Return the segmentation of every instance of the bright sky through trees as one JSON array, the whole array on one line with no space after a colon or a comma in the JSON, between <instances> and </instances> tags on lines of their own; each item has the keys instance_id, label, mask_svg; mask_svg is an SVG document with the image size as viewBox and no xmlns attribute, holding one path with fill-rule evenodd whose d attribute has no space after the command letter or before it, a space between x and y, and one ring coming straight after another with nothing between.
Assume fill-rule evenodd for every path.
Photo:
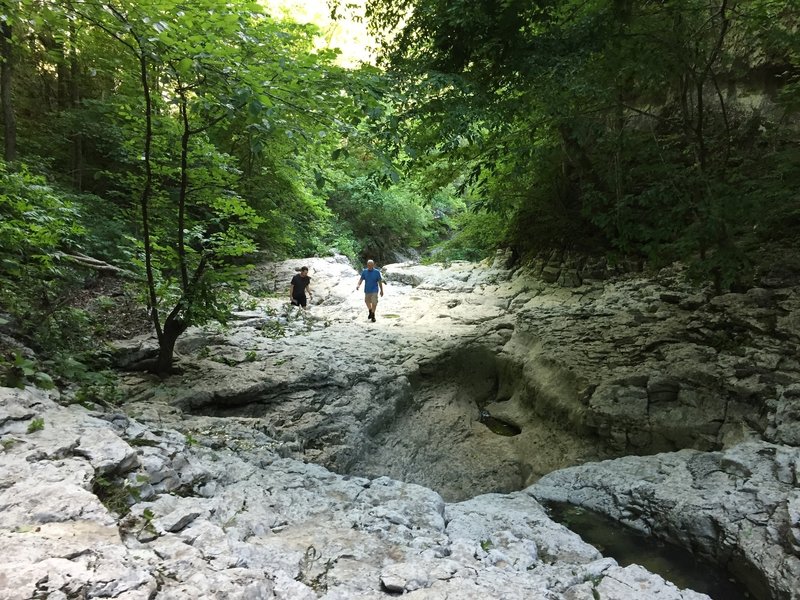
<instances>
[{"instance_id":1,"label":"bright sky through trees","mask_svg":"<svg viewBox=\"0 0 800 600\"><path fill-rule=\"evenodd\" d=\"M351 5L358 5L358 9L349 9L337 20L331 19L331 11L327 0L261 0L275 16L283 14L297 22L312 22L321 29L323 36L319 43L327 47L340 49L342 53L337 62L344 67L357 67L360 62L374 63L374 53L370 51L374 42L367 32L366 21L357 19L364 14L363 0L347 3Z\"/></svg>"}]
</instances>

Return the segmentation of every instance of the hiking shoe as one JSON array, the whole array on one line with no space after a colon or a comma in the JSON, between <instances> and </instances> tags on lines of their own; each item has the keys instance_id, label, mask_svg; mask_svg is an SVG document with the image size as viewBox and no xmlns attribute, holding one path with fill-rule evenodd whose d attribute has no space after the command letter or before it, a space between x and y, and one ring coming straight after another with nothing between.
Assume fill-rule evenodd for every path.
<instances>
[{"instance_id":1,"label":"hiking shoe","mask_svg":"<svg viewBox=\"0 0 800 600\"><path fill-rule=\"evenodd\" d=\"M370 318L372 322L374 322L376 321L375 314L373 313L372 312Z\"/></svg>"}]
</instances>

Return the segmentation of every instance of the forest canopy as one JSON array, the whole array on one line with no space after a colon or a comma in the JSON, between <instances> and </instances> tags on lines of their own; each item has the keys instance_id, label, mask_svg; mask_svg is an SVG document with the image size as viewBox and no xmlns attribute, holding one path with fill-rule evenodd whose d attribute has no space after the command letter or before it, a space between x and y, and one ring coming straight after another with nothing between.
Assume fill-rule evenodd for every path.
<instances>
[{"instance_id":1,"label":"forest canopy","mask_svg":"<svg viewBox=\"0 0 800 600\"><path fill-rule=\"evenodd\" d=\"M552 250L656 266L683 261L698 280L712 282L718 292L748 285L758 268L757 255L768 241L796 246L800 216L800 11L792 0L546 0L367 0L362 16L378 43L378 64L343 68L335 51L319 44L320 29L276 14L252 0L22 0L1 2L0 21L0 107L4 144L0 198L0 324L55 360L82 347L93 333L69 298L92 277L114 272L139 291L162 350L154 370L169 370L175 341L189 325L225 320L247 282L247 267L266 258L343 253L356 263L370 256L382 263L408 256L431 260L480 259L505 246L522 262ZM358 6L333 2L332 15L358 15Z\"/></svg>"},{"instance_id":2,"label":"forest canopy","mask_svg":"<svg viewBox=\"0 0 800 600\"><path fill-rule=\"evenodd\" d=\"M800 6L788 0L678 0L662 1L606 0L503 0L369 0L370 23L382 42L381 64L397 79L401 103L398 138L435 163L443 156L454 159L444 181L458 171L466 185L479 193L478 205L502 216L504 241L525 255L555 246L641 257L656 266L680 260L689 262L700 279L711 278L719 290L746 283L753 265L752 253L763 240L779 237L796 244L800 220L798 128L800 57Z\"/></svg>"}]
</instances>

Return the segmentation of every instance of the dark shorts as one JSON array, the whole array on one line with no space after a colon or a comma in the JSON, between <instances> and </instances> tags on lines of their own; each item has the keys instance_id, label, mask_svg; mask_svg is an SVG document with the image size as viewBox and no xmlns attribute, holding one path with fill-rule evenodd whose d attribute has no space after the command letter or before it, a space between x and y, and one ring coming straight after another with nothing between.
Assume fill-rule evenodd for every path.
<instances>
[{"instance_id":1,"label":"dark shorts","mask_svg":"<svg viewBox=\"0 0 800 600\"><path fill-rule=\"evenodd\" d=\"M307 303L307 299L305 295L301 297L297 296L294 296L291 301L292 305L297 306L306 307Z\"/></svg>"}]
</instances>

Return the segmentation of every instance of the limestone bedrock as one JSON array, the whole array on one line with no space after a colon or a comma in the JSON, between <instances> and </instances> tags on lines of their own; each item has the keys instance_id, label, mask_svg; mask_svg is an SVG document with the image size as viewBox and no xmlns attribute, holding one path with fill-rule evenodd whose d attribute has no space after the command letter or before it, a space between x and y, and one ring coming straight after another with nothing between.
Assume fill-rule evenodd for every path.
<instances>
[{"instance_id":1,"label":"limestone bedrock","mask_svg":"<svg viewBox=\"0 0 800 600\"><path fill-rule=\"evenodd\" d=\"M184 374L156 384L148 378L131 378L130 407L136 415L166 404L192 415L261 417L285 455L319 464L340 473L371 477L386 475L432 488L449 501L467 499L480 493L518 491L553 470L594 460L683 449L716 450L754 437L785 444L800 444L800 296L796 287L765 289L714 297L685 283L678 268L664 270L655 277L632 276L584 282L573 289L545 283L529 268L508 269L502 256L492 264L454 263L448 266L401 264L383 266L386 295L380 300L376 324L368 321L362 293L355 290L358 273L342 258L315 258L262 265L253 276L253 296L227 330L190 330L177 343ZM308 311L288 306L288 281L301 264L309 265L314 298ZM480 407L521 427L521 435L499 437L478 421ZM143 356L153 340L132 340L119 350L122 356Z\"/></svg>"},{"instance_id":2,"label":"limestone bedrock","mask_svg":"<svg viewBox=\"0 0 800 600\"><path fill-rule=\"evenodd\" d=\"M400 593L429 600L502 598L506 599L591 600L598 593L622 600L656 597L671 600L707 600L707 596L677 587L635 565L622 568L565 528L551 521L539 503L524 492L482 495L460 503L447 503L433 490L384 477L372 479L335 474L321 466L279 456L282 445L263 432L260 418L181 417L164 409L160 425L142 423L121 413L88 410L78 405L63 406L56 395L37 390L0 388L0 596L3 600L89 598L114 598L126 600L267 599L379 599ZM125 517L109 510L120 502L133 504ZM40 419L44 429L29 428L32 419Z\"/></svg>"},{"instance_id":3,"label":"limestone bedrock","mask_svg":"<svg viewBox=\"0 0 800 600\"><path fill-rule=\"evenodd\" d=\"M797 442L800 393L798 290L794 287L763 288L714 298L685 284L677 267L650 278L639 276L577 281L572 277L547 277L529 268L509 269L505 256L492 263L439 266L403 264L383 266L386 284L374 324L368 321L355 270L342 258L315 258L264 265L254 273L252 290L227 328L190 329L178 342L180 375L159 379L135 373L124 378L126 403L118 413L60 406L37 391L6 391L2 407L4 485L0 485L0 501L7 524L0 563L0 590L23 590L10 598L82 593L89 597L369 598L404 593L413 598L700 598L634 566L622 569L548 518L536 499L565 499L594 508L749 573L748 582L761 597L798 598ZM99 481L121 482L137 500L122 521L97 500ZM302 263L310 267L314 297L307 312L288 306L288 281ZM698 465L729 464L738 451L745 467L706 471L666 490L652 474L668 465L677 475ZM146 338L117 343L119 363L130 364L153 353L155 341ZM519 425L521 435L499 437L478 421L479 408ZM76 497L72 509L46 506L49 493L34 486L48 484ZM723 502L736 489L765 485L766 495L748 494L746 507L732 508ZM27 422L43 413L44 430L27 434ZM666 509L696 496L698 505L686 511ZM597 488L616 501L589 501Z\"/></svg>"}]
</instances>

